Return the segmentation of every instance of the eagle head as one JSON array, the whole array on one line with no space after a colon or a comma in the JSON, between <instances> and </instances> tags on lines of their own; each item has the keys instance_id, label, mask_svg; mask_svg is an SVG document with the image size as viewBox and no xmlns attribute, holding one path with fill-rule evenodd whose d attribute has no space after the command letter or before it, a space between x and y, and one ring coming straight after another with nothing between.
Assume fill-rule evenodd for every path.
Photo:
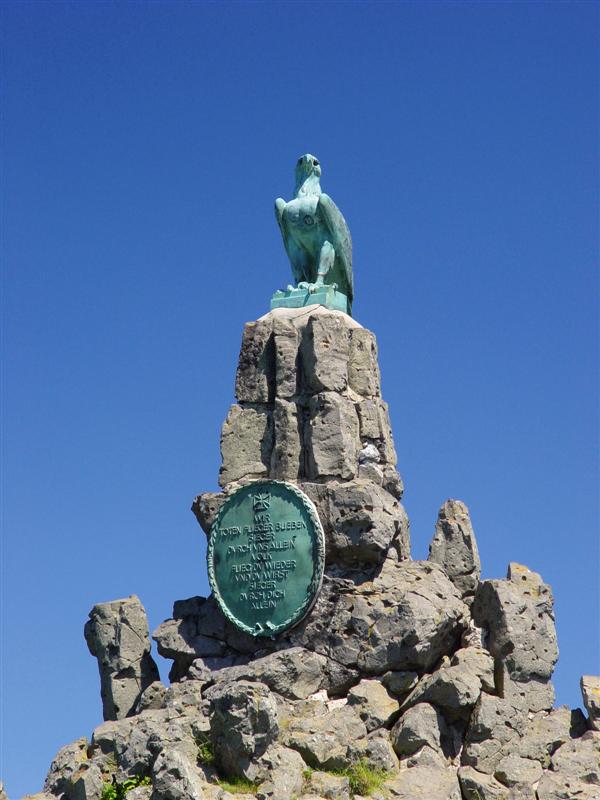
<instances>
[{"instance_id":1,"label":"eagle head","mask_svg":"<svg viewBox=\"0 0 600 800\"><path fill-rule=\"evenodd\" d=\"M307 153L298 159L295 172L297 186L304 182L309 176L314 174L319 178L321 174L321 168L319 160L314 156Z\"/></svg>"}]
</instances>

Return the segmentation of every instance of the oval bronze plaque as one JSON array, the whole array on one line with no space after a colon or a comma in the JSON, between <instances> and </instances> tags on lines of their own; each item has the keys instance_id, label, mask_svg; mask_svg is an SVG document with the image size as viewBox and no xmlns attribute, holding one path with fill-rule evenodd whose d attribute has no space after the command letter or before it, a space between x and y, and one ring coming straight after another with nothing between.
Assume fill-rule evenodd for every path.
<instances>
[{"instance_id":1,"label":"oval bronze plaque","mask_svg":"<svg viewBox=\"0 0 600 800\"><path fill-rule=\"evenodd\" d=\"M294 485L278 481L265 480L244 485L227 498L220 510L211 529L207 556L209 581L216 600L226 617L239 628L254 636L275 636L296 624L306 615L316 600L323 578L325 555L324 533L314 505L308 497Z\"/></svg>"}]
</instances>

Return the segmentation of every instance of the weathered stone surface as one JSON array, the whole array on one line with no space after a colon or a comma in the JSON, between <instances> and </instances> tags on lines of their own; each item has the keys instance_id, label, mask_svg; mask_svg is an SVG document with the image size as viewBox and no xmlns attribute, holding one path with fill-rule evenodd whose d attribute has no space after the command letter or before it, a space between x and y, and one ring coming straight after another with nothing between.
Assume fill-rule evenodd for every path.
<instances>
[{"instance_id":1,"label":"weathered stone surface","mask_svg":"<svg viewBox=\"0 0 600 800\"><path fill-rule=\"evenodd\" d=\"M311 767L328 770L342 769L350 765L359 755L363 754L367 744L367 731L364 724L354 710L345 705L321 715L309 717L300 717L292 719L287 730L283 731L284 744L298 751L306 763Z\"/></svg>"},{"instance_id":2,"label":"weathered stone surface","mask_svg":"<svg viewBox=\"0 0 600 800\"><path fill-rule=\"evenodd\" d=\"M388 772L396 771L399 767L399 763L398 758L392 746L387 729L382 728L374 731L368 735L366 748L364 752L364 759L372 769Z\"/></svg>"},{"instance_id":3,"label":"weathered stone surface","mask_svg":"<svg viewBox=\"0 0 600 800\"><path fill-rule=\"evenodd\" d=\"M188 754L176 748L168 747L159 753L154 764L152 774L152 783L153 787L152 800L193 800L202 800L204 796L204 782L200 771L193 760L189 758Z\"/></svg>"},{"instance_id":4,"label":"weathered stone surface","mask_svg":"<svg viewBox=\"0 0 600 800\"><path fill-rule=\"evenodd\" d=\"M370 445L375 448L379 462L393 466L397 463L397 457L393 440L389 418L388 405L380 398L369 398L359 401L356 406L359 420L360 437L364 447Z\"/></svg>"},{"instance_id":5,"label":"weathered stone surface","mask_svg":"<svg viewBox=\"0 0 600 800\"><path fill-rule=\"evenodd\" d=\"M225 500L227 495L221 492L206 492L195 497L191 508L205 534L208 536L213 523L219 511Z\"/></svg>"},{"instance_id":6,"label":"weathered stone surface","mask_svg":"<svg viewBox=\"0 0 600 800\"><path fill-rule=\"evenodd\" d=\"M297 480L303 469L302 438L302 411L295 402L276 399L273 410L274 444L271 456L270 477L281 480Z\"/></svg>"},{"instance_id":7,"label":"weathered stone surface","mask_svg":"<svg viewBox=\"0 0 600 800\"><path fill-rule=\"evenodd\" d=\"M540 781L537 787L536 793L538 800L599 800L600 796L597 786L581 781L571 776L553 772L545 772Z\"/></svg>"},{"instance_id":8,"label":"weathered stone surface","mask_svg":"<svg viewBox=\"0 0 600 800\"><path fill-rule=\"evenodd\" d=\"M85 736L60 749L52 762L44 784L44 792L59 795L65 792L68 787L70 780L87 757L88 740Z\"/></svg>"},{"instance_id":9,"label":"weathered stone surface","mask_svg":"<svg viewBox=\"0 0 600 800\"><path fill-rule=\"evenodd\" d=\"M348 667L357 668L368 675L380 675L390 670L430 670L443 654L455 648L463 626L466 609L458 597L456 590L438 566L427 562L396 562L388 558L373 580L357 584L346 579L326 577L321 594L310 616L288 634L290 641L321 653Z\"/></svg>"},{"instance_id":10,"label":"weathered stone surface","mask_svg":"<svg viewBox=\"0 0 600 800\"><path fill-rule=\"evenodd\" d=\"M84 634L90 653L97 658L100 677L104 720L117 719L135 713L142 692L153 682L159 679L158 669L150 653L151 646L148 634L148 624L145 611L139 599L134 595L129 598L98 604L92 609L84 629Z\"/></svg>"},{"instance_id":11,"label":"weathered stone surface","mask_svg":"<svg viewBox=\"0 0 600 800\"><path fill-rule=\"evenodd\" d=\"M142 692L138 706L138 711L140 712L152 709L160 709L163 705L167 689L160 680L152 683Z\"/></svg>"},{"instance_id":12,"label":"weathered stone surface","mask_svg":"<svg viewBox=\"0 0 600 800\"><path fill-rule=\"evenodd\" d=\"M321 477L351 479L357 474L358 466L359 434L358 419L353 402L348 398L333 392L323 392L310 398L309 407L309 418L305 426L306 474L309 479L316 479Z\"/></svg>"},{"instance_id":13,"label":"weathered stone surface","mask_svg":"<svg viewBox=\"0 0 600 800\"><path fill-rule=\"evenodd\" d=\"M489 693L495 693L494 661L489 652L482 647L478 646L466 646L456 651L453 656L450 663L452 667L462 667L476 674L480 680L482 689Z\"/></svg>"},{"instance_id":14,"label":"weathered stone surface","mask_svg":"<svg viewBox=\"0 0 600 800\"><path fill-rule=\"evenodd\" d=\"M210 703L210 734L213 744L218 766L228 774L243 777L254 780L259 772L255 763L276 739L279 732L278 714L276 701L270 691L264 684L242 680L235 683L218 684L207 690L206 696Z\"/></svg>"},{"instance_id":15,"label":"weathered stone surface","mask_svg":"<svg viewBox=\"0 0 600 800\"><path fill-rule=\"evenodd\" d=\"M583 714L579 710L571 711L567 706L563 706L546 713L538 713L526 722L522 732L522 737L518 742L514 742L511 751L525 758L536 759L545 768L549 768L552 754L563 744L583 735L587 728Z\"/></svg>"},{"instance_id":16,"label":"weathered stone surface","mask_svg":"<svg viewBox=\"0 0 600 800\"><path fill-rule=\"evenodd\" d=\"M301 794L304 781L304 773L306 765L300 755L296 751L277 745L272 745L260 759L260 767L266 776L265 780L261 783L256 792L256 800L288 800Z\"/></svg>"},{"instance_id":17,"label":"weathered stone surface","mask_svg":"<svg viewBox=\"0 0 600 800\"><path fill-rule=\"evenodd\" d=\"M397 755L402 759L414 755L423 748L428 748L432 751L442 760L450 754L451 736L447 725L441 713L429 703L421 703L405 711L393 728L390 735L392 745Z\"/></svg>"},{"instance_id":18,"label":"weathered stone surface","mask_svg":"<svg viewBox=\"0 0 600 800\"><path fill-rule=\"evenodd\" d=\"M583 675L581 679L580 684L582 694L585 707L588 714L590 727L596 730L600 730L600 676Z\"/></svg>"},{"instance_id":19,"label":"weathered stone surface","mask_svg":"<svg viewBox=\"0 0 600 800\"><path fill-rule=\"evenodd\" d=\"M402 704L401 711L411 707L418 703L430 703L442 709L449 720L455 720L462 717L468 717L481 692L481 680L478 674L465 663L457 663L454 667L449 664L443 666L432 674L424 676Z\"/></svg>"},{"instance_id":20,"label":"weathered stone surface","mask_svg":"<svg viewBox=\"0 0 600 800\"><path fill-rule=\"evenodd\" d=\"M429 560L436 562L443 568L450 579L458 589L463 597L473 595L478 585L480 574L480 560L476 541L467 506L460 501L449 499L440 508L434 536L429 549Z\"/></svg>"},{"instance_id":21,"label":"weathered stone surface","mask_svg":"<svg viewBox=\"0 0 600 800\"><path fill-rule=\"evenodd\" d=\"M456 769L448 768L435 768L424 766L416 766L410 769L404 770L391 780L386 782L383 787L388 797L395 798L399 800L461 800L461 794L458 782Z\"/></svg>"},{"instance_id":22,"label":"weathered stone surface","mask_svg":"<svg viewBox=\"0 0 600 800\"><path fill-rule=\"evenodd\" d=\"M367 676L381 675L389 671L430 670L445 653L453 651L460 640L467 611L456 590L439 566L428 562L398 562L388 558L377 574L371 577L365 575L361 582L326 574L322 590L312 612L303 621L272 644L265 640L260 643L264 651L299 646L323 655L344 668L342 676L329 672L329 681L342 680L337 686L329 685L328 690L336 694L358 681L347 682L349 670L361 670ZM174 619L163 623L154 634L160 654L176 660L171 675L172 681L185 674L195 658L220 657L256 653L256 641L235 629L224 618L210 599L193 598L174 605Z\"/></svg>"},{"instance_id":23,"label":"weathered stone surface","mask_svg":"<svg viewBox=\"0 0 600 800\"><path fill-rule=\"evenodd\" d=\"M247 478L258 478L267 476L270 466L273 443L272 413L266 407L243 407L232 405L222 428L221 441L221 449L222 463L219 476L219 483L223 487L232 482Z\"/></svg>"},{"instance_id":24,"label":"weathered stone surface","mask_svg":"<svg viewBox=\"0 0 600 800\"><path fill-rule=\"evenodd\" d=\"M492 774L500 761L510 750L515 749L525 725L526 715L524 710L513 706L502 698L482 693L473 711L467 732L462 757L463 765L472 766L480 772Z\"/></svg>"},{"instance_id":25,"label":"weathered stone surface","mask_svg":"<svg viewBox=\"0 0 600 800\"><path fill-rule=\"evenodd\" d=\"M385 673L382 678L382 682L385 687L392 696L402 699L415 687L418 681L418 673L411 671L391 671Z\"/></svg>"},{"instance_id":26,"label":"weathered stone surface","mask_svg":"<svg viewBox=\"0 0 600 800\"><path fill-rule=\"evenodd\" d=\"M329 564L337 563L349 566L361 566L381 563L389 554L391 546L401 561L410 557L409 523L404 507L386 491L371 481L356 479L343 483L332 482L328 484L303 483L301 487L313 501L323 525L326 538L326 557Z\"/></svg>"},{"instance_id":27,"label":"weathered stone surface","mask_svg":"<svg viewBox=\"0 0 600 800\"><path fill-rule=\"evenodd\" d=\"M481 773L471 767L464 766L459 768L458 772L458 776L463 795L466 800L517 800L517 798L511 798L511 794L508 789L491 776Z\"/></svg>"},{"instance_id":28,"label":"weathered stone surface","mask_svg":"<svg viewBox=\"0 0 600 800\"><path fill-rule=\"evenodd\" d=\"M102 773L98 766L91 762L85 762L80 767L75 774L71 777L70 785L67 792L69 800L97 800L100 796L104 781Z\"/></svg>"},{"instance_id":29,"label":"weathered stone surface","mask_svg":"<svg viewBox=\"0 0 600 800\"><path fill-rule=\"evenodd\" d=\"M343 392L348 384L348 366L350 346L350 333L344 319L336 315L311 316L303 333L301 351L305 385L308 391L316 393L325 392Z\"/></svg>"},{"instance_id":30,"label":"weathered stone surface","mask_svg":"<svg viewBox=\"0 0 600 800\"><path fill-rule=\"evenodd\" d=\"M377 357L377 346L375 337L373 333L363 328L356 328L351 331L350 338L348 373L348 379L351 390L364 397L373 397L380 395L380 375Z\"/></svg>"},{"instance_id":31,"label":"weathered stone surface","mask_svg":"<svg viewBox=\"0 0 600 800\"><path fill-rule=\"evenodd\" d=\"M295 647L276 652L254 660L245 665L228 667L211 673L211 679L217 683L230 682L239 680L260 681L281 696L292 700L305 699L327 685L327 659L323 656L300 647Z\"/></svg>"},{"instance_id":32,"label":"weathered stone surface","mask_svg":"<svg viewBox=\"0 0 600 800\"><path fill-rule=\"evenodd\" d=\"M473 603L472 614L476 623L488 631L488 647L492 655L503 664L508 678L514 682L526 684L531 681L547 684L551 676L558 656L553 614L553 601L550 587L543 583L538 575L519 565L511 564L509 580L490 580L480 584ZM532 700L532 706L539 706L540 698L539 692ZM529 687L524 687L523 693L525 703L529 692Z\"/></svg>"},{"instance_id":33,"label":"weathered stone surface","mask_svg":"<svg viewBox=\"0 0 600 800\"><path fill-rule=\"evenodd\" d=\"M299 331L291 320L283 317L275 317L273 321L273 326L275 357L275 379L276 395L281 398L288 399L298 394L300 374L299 365Z\"/></svg>"},{"instance_id":34,"label":"weathered stone surface","mask_svg":"<svg viewBox=\"0 0 600 800\"><path fill-rule=\"evenodd\" d=\"M369 732L381 727L389 725L393 719L398 714L399 708L398 702L391 697L380 681L376 680L361 680L359 684L350 689L348 693L348 704L355 709Z\"/></svg>"},{"instance_id":35,"label":"weathered stone surface","mask_svg":"<svg viewBox=\"0 0 600 800\"><path fill-rule=\"evenodd\" d=\"M274 395L275 377L275 360L273 342L273 324L271 320L260 320L245 323L236 376L235 394L238 402L259 403L267 403L272 401Z\"/></svg>"},{"instance_id":36,"label":"weathered stone surface","mask_svg":"<svg viewBox=\"0 0 600 800\"><path fill-rule=\"evenodd\" d=\"M503 784L510 788L529 787L538 782L542 775L542 768L539 761L523 758L511 752L501 760L494 771L494 777Z\"/></svg>"},{"instance_id":37,"label":"weathered stone surface","mask_svg":"<svg viewBox=\"0 0 600 800\"><path fill-rule=\"evenodd\" d=\"M307 789L311 792L320 797L330 800L350 800L350 783L348 777L315 770L310 776Z\"/></svg>"},{"instance_id":38,"label":"weathered stone surface","mask_svg":"<svg viewBox=\"0 0 600 800\"><path fill-rule=\"evenodd\" d=\"M558 748L552 756L551 765L554 771L577 779L585 783L593 784L597 787L597 791L600 797L600 733L593 731L588 731L579 738L566 742Z\"/></svg>"}]
</instances>

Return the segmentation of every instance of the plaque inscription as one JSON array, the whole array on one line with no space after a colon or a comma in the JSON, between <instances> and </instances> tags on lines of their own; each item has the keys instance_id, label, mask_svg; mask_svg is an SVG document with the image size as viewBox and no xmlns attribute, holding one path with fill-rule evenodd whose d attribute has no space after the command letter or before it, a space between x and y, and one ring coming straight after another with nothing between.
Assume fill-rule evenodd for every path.
<instances>
[{"instance_id":1,"label":"plaque inscription","mask_svg":"<svg viewBox=\"0 0 600 800\"><path fill-rule=\"evenodd\" d=\"M245 485L227 497L211 529L207 554L209 581L215 598L226 617L239 628L254 636L274 636L293 626L306 615L316 600L322 582L324 566L324 534L315 508L309 498L294 485L279 481L265 480Z\"/></svg>"}]
</instances>

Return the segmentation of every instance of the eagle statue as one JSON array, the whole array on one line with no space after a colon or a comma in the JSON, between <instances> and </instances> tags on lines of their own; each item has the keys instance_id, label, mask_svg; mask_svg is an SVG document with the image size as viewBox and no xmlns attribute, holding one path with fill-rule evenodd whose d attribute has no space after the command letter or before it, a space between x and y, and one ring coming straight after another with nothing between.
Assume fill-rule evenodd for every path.
<instances>
[{"instance_id":1,"label":"eagle statue","mask_svg":"<svg viewBox=\"0 0 600 800\"><path fill-rule=\"evenodd\" d=\"M292 273L297 286L313 293L323 286L333 286L347 297L348 313L351 313L353 293L352 252L351 235L345 220L335 203L328 195L322 192L320 184L321 167L317 158L310 154L305 154L298 160L295 171L296 183L293 199L287 203L279 197L275 202L275 211L285 248L291 263Z\"/></svg>"}]
</instances>

